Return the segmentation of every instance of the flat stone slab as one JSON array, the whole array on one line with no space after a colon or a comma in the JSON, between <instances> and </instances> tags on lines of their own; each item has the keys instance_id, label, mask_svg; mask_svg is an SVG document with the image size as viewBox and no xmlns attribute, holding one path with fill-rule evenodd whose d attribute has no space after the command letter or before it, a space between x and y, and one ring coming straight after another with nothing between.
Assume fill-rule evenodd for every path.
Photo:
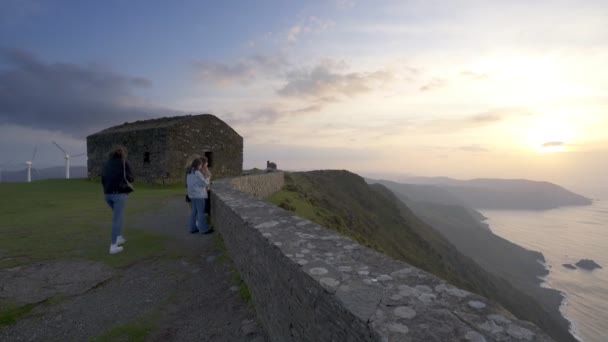
<instances>
[{"instance_id":1,"label":"flat stone slab","mask_svg":"<svg viewBox=\"0 0 608 342\"><path fill-rule=\"evenodd\" d=\"M56 260L30 265L0 270L0 300L10 301L22 305L41 302L51 297L59 295L66 296L72 296L81 294L111 278L113 274L112 268L102 263L85 260Z\"/></svg>"}]
</instances>

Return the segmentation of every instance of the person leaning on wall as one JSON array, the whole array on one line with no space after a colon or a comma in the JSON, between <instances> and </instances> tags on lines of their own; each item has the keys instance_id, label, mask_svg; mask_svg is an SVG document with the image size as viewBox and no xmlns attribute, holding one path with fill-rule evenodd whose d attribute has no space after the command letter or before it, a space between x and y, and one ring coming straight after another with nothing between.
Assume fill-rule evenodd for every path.
<instances>
[{"instance_id":1,"label":"person leaning on wall","mask_svg":"<svg viewBox=\"0 0 608 342\"><path fill-rule=\"evenodd\" d=\"M106 203L112 210L111 243L109 251L111 255L123 251L123 244L127 241L122 235L122 227L123 213L126 203L127 195L134 190L131 184L134 180L134 177L127 159L127 149L123 146L118 145L113 147L109 154L108 159L103 166L101 179Z\"/></svg>"},{"instance_id":2,"label":"person leaning on wall","mask_svg":"<svg viewBox=\"0 0 608 342\"><path fill-rule=\"evenodd\" d=\"M193 162L187 177L187 182L188 196L190 197L192 204L190 219L190 232L193 233L200 231L204 234L211 234L214 230L208 227L205 216L205 203L207 199L207 188L209 185L209 176L204 176L203 172L209 175L207 168L207 160L204 156L199 159L195 159Z\"/></svg>"},{"instance_id":3,"label":"person leaning on wall","mask_svg":"<svg viewBox=\"0 0 608 342\"><path fill-rule=\"evenodd\" d=\"M187 186L187 177L191 170L193 161L202 157L198 154L193 154L187 159L186 164L184 168L185 171L184 176L184 182L186 189L186 191L185 200L191 210L192 207L191 200L189 196L188 197Z\"/></svg>"}]
</instances>

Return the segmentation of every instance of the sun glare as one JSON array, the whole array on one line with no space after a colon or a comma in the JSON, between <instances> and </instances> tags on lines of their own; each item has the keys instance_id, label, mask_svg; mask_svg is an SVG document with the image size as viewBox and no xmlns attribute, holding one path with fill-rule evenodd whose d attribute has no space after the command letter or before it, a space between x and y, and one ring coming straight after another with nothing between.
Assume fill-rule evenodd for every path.
<instances>
[{"instance_id":1,"label":"sun glare","mask_svg":"<svg viewBox=\"0 0 608 342\"><path fill-rule=\"evenodd\" d=\"M536 151L542 153L548 153L563 152L568 150L568 146L572 144L576 137L576 133L574 129L566 120L554 117L545 116L530 124L527 129L524 130L524 137L527 142L527 145L531 147Z\"/></svg>"}]
</instances>

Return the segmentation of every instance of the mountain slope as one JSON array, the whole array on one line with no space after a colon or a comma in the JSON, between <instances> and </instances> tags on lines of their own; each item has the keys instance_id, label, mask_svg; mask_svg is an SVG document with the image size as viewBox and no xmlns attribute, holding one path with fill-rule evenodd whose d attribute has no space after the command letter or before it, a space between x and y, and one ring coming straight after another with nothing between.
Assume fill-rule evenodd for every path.
<instances>
[{"instance_id":1,"label":"mountain slope","mask_svg":"<svg viewBox=\"0 0 608 342\"><path fill-rule=\"evenodd\" d=\"M284 190L271 196L269 200L280 206L294 211L299 215L316 222L328 228L352 237L361 243L397 259L402 260L447 280L453 284L480 294L496 301L520 318L535 322L558 341L574 341L563 322L557 321L531 297L515 289L506 281L485 271L474 262L462 254L440 234L416 217L409 208L388 189L380 184L368 185L361 177L347 171L314 171L302 173L292 173L287 176L287 184Z\"/></svg>"}]
</instances>

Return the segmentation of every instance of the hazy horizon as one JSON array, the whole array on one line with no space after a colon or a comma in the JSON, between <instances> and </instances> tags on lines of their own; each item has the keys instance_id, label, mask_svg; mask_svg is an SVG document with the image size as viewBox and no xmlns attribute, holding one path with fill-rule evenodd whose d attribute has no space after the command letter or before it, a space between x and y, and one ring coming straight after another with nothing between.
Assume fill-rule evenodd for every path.
<instances>
[{"instance_id":1,"label":"hazy horizon","mask_svg":"<svg viewBox=\"0 0 608 342\"><path fill-rule=\"evenodd\" d=\"M590 197L608 198L605 175L608 168L608 72L605 67L608 5L605 1L508 1L369 1L341 0L298 3L267 1L252 3L218 3L188 0L178 6L140 2L75 3L67 1L8 0L0 3L0 165L5 169L21 168L37 146L36 167L63 165L63 154L50 141L54 141L73 154L86 152L86 135L128 121L192 113L212 113L231 125L245 138L244 168L264 167L266 159L276 161L282 169L347 169L357 173L407 173L422 176L445 176L459 179L498 178L545 180ZM84 165L84 159L72 158L72 165Z\"/></svg>"}]
</instances>

